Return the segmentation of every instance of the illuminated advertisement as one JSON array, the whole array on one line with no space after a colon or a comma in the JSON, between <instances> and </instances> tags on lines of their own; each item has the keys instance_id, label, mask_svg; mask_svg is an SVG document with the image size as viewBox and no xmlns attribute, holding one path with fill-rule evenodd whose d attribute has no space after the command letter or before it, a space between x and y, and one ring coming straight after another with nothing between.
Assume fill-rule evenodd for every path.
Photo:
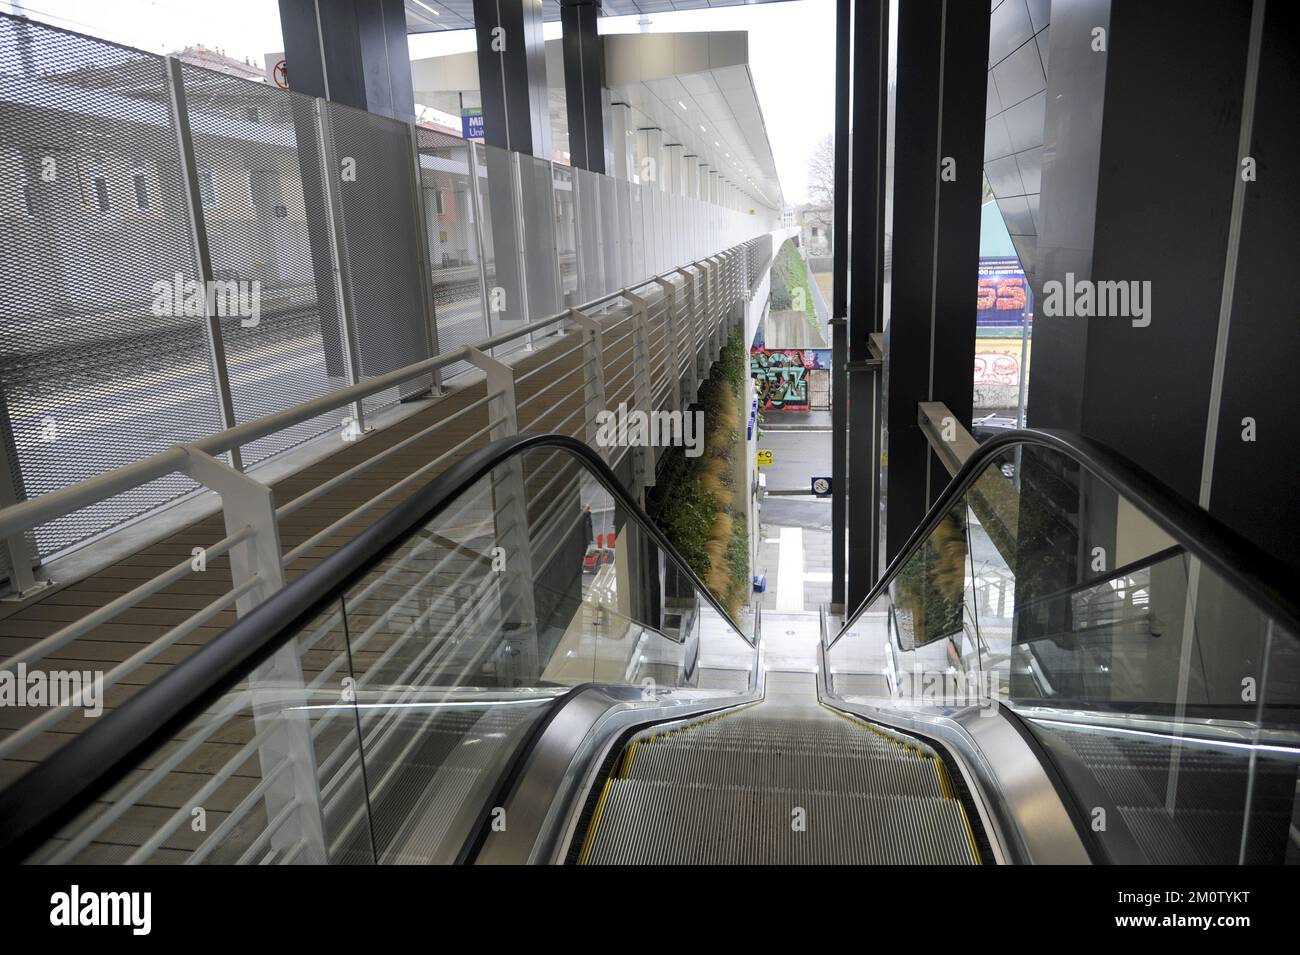
<instances>
[{"instance_id":1,"label":"illuminated advertisement","mask_svg":"<svg viewBox=\"0 0 1300 955\"><path fill-rule=\"evenodd\" d=\"M1030 289L1024 272L1017 258L1013 256L980 258L978 272L977 327L1019 327L1030 310Z\"/></svg>"}]
</instances>

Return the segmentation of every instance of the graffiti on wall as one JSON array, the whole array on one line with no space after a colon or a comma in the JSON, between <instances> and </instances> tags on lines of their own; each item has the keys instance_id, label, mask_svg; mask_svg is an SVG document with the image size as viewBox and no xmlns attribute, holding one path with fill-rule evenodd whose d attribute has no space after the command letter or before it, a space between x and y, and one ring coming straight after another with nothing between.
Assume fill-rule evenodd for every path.
<instances>
[{"instance_id":1,"label":"graffiti on wall","mask_svg":"<svg viewBox=\"0 0 1300 955\"><path fill-rule=\"evenodd\" d=\"M990 351L976 354L974 364L974 379L976 384L1018 385L1020 372L1018 358L1012 355L999 352Z\"/></svg>"},{"instance_id":2,"label":"graffiti on wall","mask_svg":"<svg viewBox=\"0 0 1300 955\"><path fill-rule=\"evenodd\" d=\"M806 410L810 409L809 388L811 372L830 369L831 354L829 349L791 349L773 350L753 348L751 352L751 371L760 408L774 410Z\"/></svg>"}]
</instances>

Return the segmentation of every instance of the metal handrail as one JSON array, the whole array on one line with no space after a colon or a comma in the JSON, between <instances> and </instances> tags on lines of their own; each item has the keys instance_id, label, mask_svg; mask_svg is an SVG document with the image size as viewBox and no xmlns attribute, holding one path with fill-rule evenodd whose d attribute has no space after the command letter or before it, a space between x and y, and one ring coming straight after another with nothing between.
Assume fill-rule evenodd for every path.
<instances>
[{"instance_id":1,"label":"metal handrail","mask_svg":"<svg viewBox=\"0 0 1300 955\"><path fill-rule=\"evenodd\" d=\"M533 449L563 450L577 458L695 589L748 645L756 649L756 641L731 617L599 455L590 445L564 435L535 434L506 436L469 455L432 480L322 562L257 607L245 617L66 744L0 794L0 860L20 861L199 715L286 642L343 591L366 576L379 563L503 463Z\"/></svg>"},{"instance_id":2,"label":"metal handrail","mask_svg":"<svg viewBox=\"0 0 1300 955\"><path fill-rule=\"evenodd\" d=\"M829 650L857 623L859 616L881 596L962 496L1006 448L1019 445L1041 447L1058 452L1086 468L1136 505L1141 512L1180 545L1282 626L1295 639L1300 639L1300 604L1291 596L1297 588L1270 555L1202 509L1183 498L1145 470L1107 446L1073 432L1049 429L1013 430L990 438L969 456L881 576L827 646Z\"/></svg>"}]
</instances>

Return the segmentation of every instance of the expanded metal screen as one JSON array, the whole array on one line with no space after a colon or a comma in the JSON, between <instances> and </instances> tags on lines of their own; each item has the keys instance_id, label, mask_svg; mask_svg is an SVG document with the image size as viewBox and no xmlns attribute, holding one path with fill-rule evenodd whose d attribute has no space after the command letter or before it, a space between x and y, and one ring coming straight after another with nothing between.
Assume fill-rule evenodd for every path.
<instances>
[{"instance_id":1,"label":"expanded metal screen","mask_svg":"<svg viewBox=\"0 0 1300 955\"><path fill-rule=\"evenodd\" d=\"M0 388L0 458L18 500L49 493L222 429L226 400L235 424L261 418L443 351L473 344L638 283L672 265L752 235L755 224L713 205L510 152L0 13ZM189 479L175 474L38 527L29 541L36 559L49 557L197 490ZM346 428L351 410L341 408L241 447L245 468L307 441ZM367 412L427 391L431 377L366 399ZM496 357L534 346L559 331L559 326L494 347ZM220 290L202 286L196 235ZM0 548L0 578L8 575L6 548ZM443 378L470 367L458 362Z\"/></svg>"},{"instance_id":2,"label":"expanded metal screen","mask_svg":"<svg viewBox=\"0 0 1300 955\"><path fill-rule=\"evenodd\" d=\"M186 306L188 286L197 276L164 61L159 57L38 24L0 17L0 271L0 396L13 438L11 472L20 496L33 498L221 429L203 317ZM49 555L194 489L184 477L171 476L44 525L35 534L39 555Z\"/></svg>"},{"instance_id":3,"label":"expanded metal screen","mask_svg":"<svg viewBox=\"0 0 1300 955\"><path fill-rule=\"evenodd\" d=\"M481 341L489 335L481 272L481 254L472 182L470 178L470 144L464 140L432 130L420 129L418 133L421 190L434 296L438 347L443 353ZM443 369L444 381L472 367L464 361Z\"/></svg>"},{"instance_id":4,"label":"expanded metal screen","mask_svg":"<svg viewBox=\"0 0 1300 955\"><path fill-rule=\"evenodd\" d=\"M236 420L244 422L280 411L352 384L344 362L342 325L333 284L329 226L322 194L322 172L313 98L187 65L181 69L214 279L239 282L259 314L227 314L220 321ZM318 417L244 447L244 466L251 466L278 452L338 427L345 411Z\"/></svg>"},{"instance_id":5,"label":"expanded metal screen","mask_svg":"<svg viewBox=\"0 0 1300 955\"><path fill-rule=\"evenodd\" d=\"M419 210L409 126L397 120L331 102L324 105L328 141L326 170L336 178L336 213L351 311L361 378L374 377L431 356L430 313L426 313L420 257ZM366 399L366 409L378 409L406 396L429 390L431 379L408 384Z\"/></svg>"}]
</instances>

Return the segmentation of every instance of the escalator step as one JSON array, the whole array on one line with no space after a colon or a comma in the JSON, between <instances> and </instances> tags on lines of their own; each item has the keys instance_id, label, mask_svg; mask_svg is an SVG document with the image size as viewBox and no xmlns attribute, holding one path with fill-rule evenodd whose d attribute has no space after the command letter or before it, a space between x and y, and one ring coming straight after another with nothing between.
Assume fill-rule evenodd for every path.
<instances>
[{"instance_id":1,"label":"escalator step","mask_svg":"<svg viewBox=\"0 0 1300 955\"><path fill-rule=\"evenodd\" d=\"M916 796L814 792L771 787L687 785L659 780L610 779L603 794L595 831L581 861L588 864L968 864L976 862L960 804L950 799Z\"/></svg>"},{"instance_id":2,"label":"escalator step","mask_svg":"<svg viewBox=\"0 0 1300 955\"><path fill-rule=\"evenodd\" d=\"M643 743L636 748L627 776L633 779L672 781L689 780L691 785L767 786L794 791L915 795L939 798L943 796L935 768L928 760L891 754L869 755L839 752L792 752L769 748L734 748Z\"/></svg>"}]
</instances>

